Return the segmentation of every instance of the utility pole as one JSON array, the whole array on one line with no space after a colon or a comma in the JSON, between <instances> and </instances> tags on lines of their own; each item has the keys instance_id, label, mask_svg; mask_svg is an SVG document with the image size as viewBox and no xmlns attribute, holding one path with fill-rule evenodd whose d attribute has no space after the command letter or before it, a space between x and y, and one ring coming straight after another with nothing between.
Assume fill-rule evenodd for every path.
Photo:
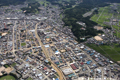
<instances>
[{"instance_id":1,"label":"utility pole","mask_svg":"<svg viewBox=\"0 0 120 80\"><path fill-rule=\"evenodd\" d=\"M4 27L6 30L6 25L4 21Z\"/></svg>"}]
</instances>

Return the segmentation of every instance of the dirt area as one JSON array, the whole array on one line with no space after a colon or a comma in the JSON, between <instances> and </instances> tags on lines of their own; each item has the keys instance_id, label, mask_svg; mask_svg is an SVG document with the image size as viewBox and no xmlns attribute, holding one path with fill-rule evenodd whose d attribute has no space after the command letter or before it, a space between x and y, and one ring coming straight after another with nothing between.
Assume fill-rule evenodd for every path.
<instances>
[{"instance_id":1,"label":"dirt area","mask_svg":"<svg viewBox=\"0 0 120 80\"><path fill-rule=\"evenodd\" d=\"M102 41L104 39L100 38L102 37L96 36L93 38L96 39L98 41Z\"/></svg>"}]
</instances>

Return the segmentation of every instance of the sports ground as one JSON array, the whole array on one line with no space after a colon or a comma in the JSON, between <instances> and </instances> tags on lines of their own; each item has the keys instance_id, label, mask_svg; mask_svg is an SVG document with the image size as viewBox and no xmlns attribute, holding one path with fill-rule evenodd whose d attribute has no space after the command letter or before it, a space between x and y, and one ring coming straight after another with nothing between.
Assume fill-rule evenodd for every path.
<instances>
[{"instance_id":1,"label":"sports ground","mask_svg":"<svg viewBox=\"0 0 120 80\"><path fill-rule=\"evenodd\" d=\"M7 75L2 77L1 76L0 80L15 80L15 78L14 77L10 75Z\"/></svg>"}]
</instances>

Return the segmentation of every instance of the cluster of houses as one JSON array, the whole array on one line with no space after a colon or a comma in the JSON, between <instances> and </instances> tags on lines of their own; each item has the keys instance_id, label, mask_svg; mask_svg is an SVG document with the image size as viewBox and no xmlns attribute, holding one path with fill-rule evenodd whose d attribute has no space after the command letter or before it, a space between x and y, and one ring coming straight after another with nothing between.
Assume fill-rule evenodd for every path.
<instances>
[{"instance_id":1,"label":"cluster of houses","mask_svg":"<svg viewBox=\"0 0 120 80\"><path fill-rule=\"evenodd\" d=\"M105 57L99 53L92 49L91 49L83 44L79 44L76 42L74 37L67 36L69 35L69 32L71 31L62 29L60 30L57 28L45 25L39 25L38 28L38 34L45 47L45 48L48 52L48 54L53 62L61 69L64 74L67 80L68 79L76 80L82 77L87 78L102 78L106 79L108 78L112 78L113 80L119 78L119 75L114 75L114 78L112 75L106 76L106 72L102 69L109 67L109 70L111 70L110 66L119 66L112 61ZM113 71L109 71L110 74L115 74L111 72ZM113 67L116 69L117 69L117 67ZM61 32L64 31L65 31L65 33ZM116 73L118 72L117 70ZM68 34L66 34L67 32ZM51 30L52 29L54 30Z\"/></svg>"}]
</instances>

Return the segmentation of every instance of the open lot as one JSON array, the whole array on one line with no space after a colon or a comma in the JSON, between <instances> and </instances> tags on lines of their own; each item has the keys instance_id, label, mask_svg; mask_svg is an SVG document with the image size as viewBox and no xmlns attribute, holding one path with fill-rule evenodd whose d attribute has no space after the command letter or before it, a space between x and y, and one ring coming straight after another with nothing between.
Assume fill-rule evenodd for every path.
<instances>
[{"instance_id":1,"label":"open lot","mask_svg":"<svg viewBox=\"0 0 120 80\"><path fill-rule=\"evenodd\" d=\"M13 76L9 75L5 76L4 76L0 78L0 80L15 80L15 78Z\"/></svg>"},{"instance_id":2,"label":"open lot","mask_svg":"<svg viewBox=\"0 0 120 80\"><path fill-rule=\"evenodd\" d=\"M21 43L21 46L25 46L27 44L25 43Z\"/></svg>"},{"instance_id":3,"label":"open lot","mask_svg":"<svg viewBox=\"0 0 120 80\"><path fill-rule=\"evenodd\" d=\"M109 58L113 60L114 61L120 61L120 45L116 44L112 45L102 45L98 46L94 44L86 44L86 45L100 53Z\"/></svg>"}]
</instances>

